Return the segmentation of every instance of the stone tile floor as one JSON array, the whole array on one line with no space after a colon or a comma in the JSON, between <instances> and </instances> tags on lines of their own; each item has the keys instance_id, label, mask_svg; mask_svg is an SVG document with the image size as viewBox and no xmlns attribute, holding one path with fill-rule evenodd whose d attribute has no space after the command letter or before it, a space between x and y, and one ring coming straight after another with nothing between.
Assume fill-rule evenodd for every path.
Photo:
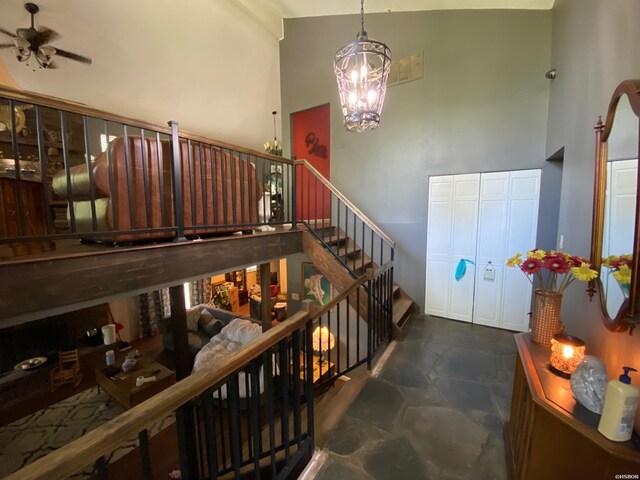
<instances>
[{"instance_id":1,"label":"stone tile floor","mask_svg":"<svg viewBox=\"0 0 640 480\"><path fill-rule=\"evenodd\" d=\"M325 446L330 456L317 477L321 480L375 479L380 480L428 479L497 480L507 479L502 428L509 415L516 350L512 332L422 315L414 315L405 326L405 340L397 345L378 378L370 379L329 438Z\"/></svg>"}]
</instances>

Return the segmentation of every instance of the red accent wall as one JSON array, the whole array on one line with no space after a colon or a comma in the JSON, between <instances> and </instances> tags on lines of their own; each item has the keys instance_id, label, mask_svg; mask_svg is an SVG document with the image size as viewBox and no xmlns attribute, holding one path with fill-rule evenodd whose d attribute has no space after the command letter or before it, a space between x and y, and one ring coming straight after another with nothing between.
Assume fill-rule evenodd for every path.
<instances>
[{"instance_id":1,"label":"red accent wall","mask_svg":"<svg viewBox=\"0 0 640 480\"><path fill-rule=\"evenodd\" d=\"M293 156L297 159L305 159L328 180L330 180L330 103L295 113L291 114ZM322 184L309 174L307 170L298 168L296 173L297 219L313 219L330 218L330 201L329 192L325 187L323 195Z\"/></svg>"}]
</instances>

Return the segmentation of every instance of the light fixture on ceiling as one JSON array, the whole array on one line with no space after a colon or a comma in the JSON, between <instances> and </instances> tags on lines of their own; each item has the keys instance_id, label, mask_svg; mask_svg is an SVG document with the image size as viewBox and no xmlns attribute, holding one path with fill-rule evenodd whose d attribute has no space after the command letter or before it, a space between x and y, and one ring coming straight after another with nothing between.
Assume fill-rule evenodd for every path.
<instances>
[{"instance_id":1,"label":"light fixture on ceiling","mask_svg":"<svg viewBox=\"0 0 640 480\"><path fill-rule=\"evenodd\" d=\"M335 56L334 65L343 115L343 123L346 130L357 132L361 132L378 128L386 91L386 86L391 64L391 51L384 43L369 39L364 27L364 0L361 0L361 30L357 36L357 40L339 49Z\"/></svg>"},{"instance_id":2,"label":"light fixture on ceiling","mask_svg":"<svg viewBox=\"0 0 640 480\"><path fill-rule=\"evenodd\" d=\"M16 37L14 40L14 46L12 50L18 61L25 62L31 58L32 52L30 43L22 38ZM42 68L49 68L51 64L53 56L56 54L56 49L51 46L40 46L35 53L35 57L39 66Z\"/></svg>"}]
</instances>

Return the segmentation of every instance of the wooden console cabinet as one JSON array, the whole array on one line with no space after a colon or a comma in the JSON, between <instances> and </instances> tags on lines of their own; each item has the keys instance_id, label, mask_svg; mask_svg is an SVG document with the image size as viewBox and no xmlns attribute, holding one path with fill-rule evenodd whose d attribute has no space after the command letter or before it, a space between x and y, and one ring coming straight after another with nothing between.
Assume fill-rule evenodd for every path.
<instances>
[{"instance_id":1,"label":"wooden console cabinet","mask_svg":"<svg viewBox=\"0 0 640 480\"><path fill-rule=\"evenodd\" d=\"M46 220L43 197L43 185L41 181L30 179L22 179L20 186L24 210L24 231L21 232L17 190L17 184L14 177L0 175L0 238L43 235L47 234ZM30 242L18 242L0 246L0 256L15 256L52 250L56 247L52 241L32 241Z\"/></svg>"},{"instance_id":2,"label":"wooden console cabinet","mask_svg":"<svg viewBox=\"0 0 640 480\"><path fill-rule=\"evenodd\" d=\"M621 478L615 475L640 474L640 450L632 441L620 443L608 440L597 431L599 417L576 402L572 394L569 381L552 373L548 368L550 350L531 343L528 334L516 334L518 353L516 361L510 421L504 427L507 466L510 478L520 480L565 480L569 479L598 480Z\"/></svg>"}]
</instances>

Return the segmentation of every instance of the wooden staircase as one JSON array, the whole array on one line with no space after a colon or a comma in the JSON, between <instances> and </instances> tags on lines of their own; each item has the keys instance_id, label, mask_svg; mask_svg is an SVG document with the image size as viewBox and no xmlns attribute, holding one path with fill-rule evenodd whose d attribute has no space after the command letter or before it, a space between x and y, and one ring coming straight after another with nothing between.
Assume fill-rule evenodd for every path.
<instances>
[{"instance_id":1,"label":"wooden staircase","mask_svg":"<svg viewBox=\"0 0 640 480\"><path fill-rule=\"evenodd\" d=\"M315 234L307 230L303 236L303 250L307 257L315 264L318 269L332 284L340 292L353 282L353 277L346 265L358 275L364 274L367 269L379 267L341 228L316 224L314 230ZM417 304L404 292L400 286L394 283L393 292L393 340L403 340L402 327L409 317L417 308ZM355 306L359 302L360 317L367 320L367 300L365 295L360 295L359 299L351 298L350 303Z\"/></svg>"}]
</instances>

